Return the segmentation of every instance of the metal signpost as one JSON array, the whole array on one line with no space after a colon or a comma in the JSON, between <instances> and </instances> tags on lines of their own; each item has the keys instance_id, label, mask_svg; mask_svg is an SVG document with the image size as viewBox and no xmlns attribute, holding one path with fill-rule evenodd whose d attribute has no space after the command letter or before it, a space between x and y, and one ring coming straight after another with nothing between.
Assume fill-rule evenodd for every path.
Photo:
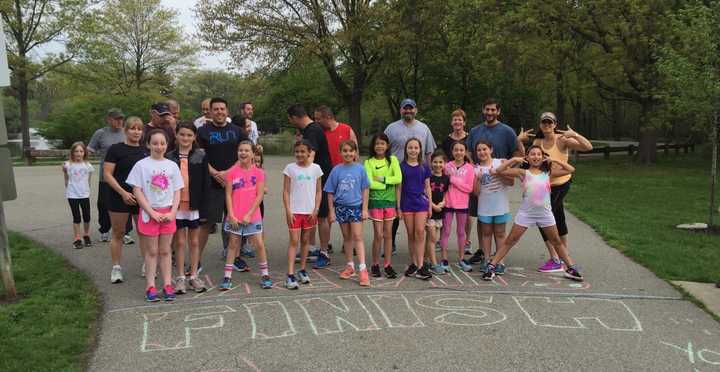
<instances>
[{"instance_id":1,"label":"metal signpost","mask_svg":"<svg viewBox=\"0 0 720 372\"><path fill-rule=\"evenodd\" d=\"M0 272L5 290L7 299L13 299L17 296L12 270L12 266L9 243L4 212L3 203L5 201L13 200L17 197L11 158L8 142L4 112L1 101L0 103ZM7 59L5 37L2 24L0 21L0 87L5 87L10 85L10 79Z\"/></svg>"}]
</instances>

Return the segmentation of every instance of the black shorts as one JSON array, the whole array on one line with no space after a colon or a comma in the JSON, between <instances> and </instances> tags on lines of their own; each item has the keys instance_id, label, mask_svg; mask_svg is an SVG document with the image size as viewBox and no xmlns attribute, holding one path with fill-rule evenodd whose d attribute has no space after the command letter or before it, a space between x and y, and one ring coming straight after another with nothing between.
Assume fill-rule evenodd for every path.
<instances>
[{"instance_id":1,"label":"black shorts","mask_svg":"<svg viewBox=\"0 0 720 372\"><path fill-rule=\"evenodd\" d=\"M136 205L132 206L125 204L121 196L113 189L111 189L107 196L105 204L108 211L118 213L128 213L132 215L137 215L140 208Z\"/></svg>"},{"instance_id":2,"label":"black shorts","mask_svg":"<svg viewBox=\"0 0 720 372\"><path fill-rule=\"evenodd\" d=\"M329 214L328 196L328 192L322 191L321 201L319 207L318 218L327 218Z\"/></svg>"},{"instance_id":3,"label":"black shorts","mask_svg":"<svg viewBox=\"0 0 720 372\"><path fill-rule=\"evenodd\" d=\"M187 228L191 230L197 229L200 225L201 224L199 219L194 220L176 219L176 228L179 229Z\"/></svg>"},{"instance_id":4,"label":"black shorts","mask_svg":"<svg viewBox=\"0 0 720 372\"><path fill-rule=\"evenodd\" d=\"M471 193L469 196L468 213L470 217L477 217L478 215L478 197Z\"/></svg>"},{"instance_id":5,"label":"black shorts","mask_svg":"<svg viewBox=\"0 0 720 372\"><path fill-rule=\"evenodd\" d=\"M225 190L212 186L207 189L204 201L204 213L200 214L205 216L208 223L212 224L222 222L226 209Z\"/></svg>"}]
</instances>

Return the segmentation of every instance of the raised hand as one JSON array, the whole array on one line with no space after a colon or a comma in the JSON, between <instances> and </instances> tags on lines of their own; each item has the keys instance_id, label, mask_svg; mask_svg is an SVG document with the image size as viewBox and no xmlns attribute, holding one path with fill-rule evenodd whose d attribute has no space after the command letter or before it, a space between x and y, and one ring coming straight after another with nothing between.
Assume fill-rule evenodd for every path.
<instances>
[{"instance_id":1,"label":"raised hand","mask_svg":"<svg viewBox=\"0 0 720 372\"><path fill-rule=\"evenodd\" d=\"M521 127L517 138L522 142L528 142L530 138L531 137L535 137L534 130L534 129L525 130L523 129L525 128Z\"/></svg>"},{"instance_id":2,"label":"raised hand","mask_svg":"<svg viewBox=\"0 0 720 372\"><path fill-rule=\"evenodd\" d=\"M567 128L567 130L558 130L558 134L559 132L563 137L568 138L573 138L577 137L578 134L568 125Z\"/></svg>"}]
</instances>

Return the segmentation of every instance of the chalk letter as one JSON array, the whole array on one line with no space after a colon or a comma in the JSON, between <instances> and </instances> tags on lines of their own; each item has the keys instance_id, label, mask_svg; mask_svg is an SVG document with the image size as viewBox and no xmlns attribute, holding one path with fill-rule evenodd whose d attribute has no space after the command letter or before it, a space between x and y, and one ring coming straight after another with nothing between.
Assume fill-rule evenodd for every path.
<instances>
[{"instance_id":1,"label":"chalk letter","mask_svg":"<svg viewBox=\"0 0 720 372\"><path fill-rule=\"evenodd\" d=\"M353 295L337 297L339 304L335 304L327 300L319 298L298 299L294 301L302 308L315 335L321 335L337 333L342 333L348 328L358 331L372 331L380 329L373 318L371 314L357 296Z\"/></svg>"},{"instance_id":2,"label":"chalk letter","mask_svg":"<svg viewBox=\"0 0 720 372\"><path fill-rule=\"evenodd\" d=\"M608 330L619 331L639 332L643 330L640 321L626 304L619 300L583 298L517 297L512 297L519 307L533 325L544 327L575 329L586 329L589 324L596 323Z\"/></svg>"},{"instance_id":3,"label":"chalk letter","mask_svg":"<svg viewBox=\"0 0 720 372\"><path fill-rule=\"evenodd\" d=\"M445 311L440 315L436 316L434 320L439 323L451 325L470 326L486 326L499 323L507 319L507 316L503 313L481 305L492 304L492 296L482 296L446 294L440 294L421 297L416 300L417 304L426 308Z\"/></svg>"},{"instance_id":4,"label":"chalk letter","mask_svg":"<svg viewBox=\"0 0 720 372\"><path fill-rule=\"evenodd\" d=\"M382 294L367 296L375 305L382 315L389 328L416 328L425 327L425 325L420 319L404 294ZM384 308L390 309L386 312Z\"/></svg>"},{"instance_id":5,"label":"chalk letter","mask_svg":"<svg viewBox=\"0 0 720 372\"><path fill-rule=\"evenodd\" d=\"M270 301L272 302L251 303L242 305L247 309L252 328L252 339L270 339L294 336L296 332L293 322L284 304L278 301Z\"/></svg>"}]
</instances>

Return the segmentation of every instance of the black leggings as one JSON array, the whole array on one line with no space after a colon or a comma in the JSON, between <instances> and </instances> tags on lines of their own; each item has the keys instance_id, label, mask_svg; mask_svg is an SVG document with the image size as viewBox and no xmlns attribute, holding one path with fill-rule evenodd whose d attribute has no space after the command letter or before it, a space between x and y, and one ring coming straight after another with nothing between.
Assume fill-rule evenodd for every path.
<instances>
[{"instance_id":1,"label":"black leggings","mask_svg":"<svg viewBox=\"0 0 720 372\"><path fill-rule=\"evenodd\" d=\"M568 180L566 183L551 187L551 207L553 215L555 219L559 236L563 236L568 234L563 203L565 197L569 191L572 180ZM542 228L539 228L541 234L544 241L548 241L548 237L544 233Z\"/></svg>"},{"instance_id":2,"label":"black leggings","mask_svg":"<svg viewBox=\"0 0 720 372\"><path fill-rule=\"evenodd\" d=\"M68 200L73 218L73 223L78 225L81 221L81 211L82 213L82 222L89 223L91 218L90 213L90 202L89 198L84 198L82 199L68 199Z\"/></svg>"}]
</instances>

